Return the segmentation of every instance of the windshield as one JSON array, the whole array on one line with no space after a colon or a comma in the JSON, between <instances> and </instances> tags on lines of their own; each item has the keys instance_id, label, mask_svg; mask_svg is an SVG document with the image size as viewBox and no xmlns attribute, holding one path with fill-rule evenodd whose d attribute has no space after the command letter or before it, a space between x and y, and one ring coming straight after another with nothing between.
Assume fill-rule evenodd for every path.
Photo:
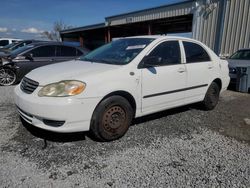
<instances>
[{"instance_id":1,"label":"windshield","mask_svg":"<svg viewBox=\"0 0 250 188\"><path fill-rule=\"evenodd\" d=\"M26 43L24 42L19 42L21 43L17 43L17 44L10 47L10 48L12 51L26 45Z\"/></svg>"},{"instance_id":2,"label":"windshield","mask_svg":"<svg viewBox=\"0 0 250 188\"><path fill-rule=\"evenodd\" d=\"M21 53L29 49L34 47L34 45L25 45L25 46L18 48L12 51L11 54L12 56L16 56Z\"/></svg>"},{"instance_id":3,"label":"windshield","mask_svg":"<svg viewBox=\"0 0 250 188\"><path fill-rule=\"evenodd\" d=\"M240 50L238 51L231 56L230 59L246 60L250 60L250 50Z\"/></svg>"},{"instance_id":4,"label":"windshield","mask_svg":"<svg viewBox=\"0 0 250 188\"><path fill-rule=\"evenodd\" d=\"M124 39L120 39L116 40L97 49L91 52L85 56L80 57L80 60L95 62L100 63L112 64L119 65L123 65L127 64L133 60L147 45L151 43L154 39L150 38L126 38Z\"/></svg>"}]
</instances>

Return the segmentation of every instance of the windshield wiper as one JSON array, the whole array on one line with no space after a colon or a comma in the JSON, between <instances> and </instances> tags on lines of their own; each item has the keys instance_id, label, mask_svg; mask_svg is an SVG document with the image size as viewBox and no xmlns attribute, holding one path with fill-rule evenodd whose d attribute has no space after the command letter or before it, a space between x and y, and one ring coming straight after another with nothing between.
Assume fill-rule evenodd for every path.
<instances>
[{"instance_id":1,"label":"windshield wiper","mask_svg":"<svg viewBox=\"0 0 250 188\"><path fill-rule=\"evenodd\" d=\"M99 63L109 64L118 65L122 65L118 62L113 62L108 60L102 59L92 59L84 58L80 60L84 61L88 61L92 63L96 63L94 62Z\"/></svg>"}]
</instances>

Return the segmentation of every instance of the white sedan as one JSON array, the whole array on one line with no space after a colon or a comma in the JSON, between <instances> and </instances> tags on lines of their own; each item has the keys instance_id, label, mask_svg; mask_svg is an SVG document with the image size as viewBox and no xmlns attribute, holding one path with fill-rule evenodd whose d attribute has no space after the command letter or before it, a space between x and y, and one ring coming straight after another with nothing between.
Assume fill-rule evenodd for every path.
<instances>
[{"instance_id":1,"label":"white sedan","mask_svg":"<svg viewBox=\"0 0 250 188\"><path fill-rule=\"evenodd\" d=\"M118 39L95 50L78 60L57 64L51 65L36 69L29 73L15 89L15 101L21 118L34 126L51 131L58 132L69 132L90 131L98 139L102 141L108 141L117 139L124 135L128 129L133 118L192 103L201 102L206 110L211 110L217 105L220 93L226 89L229 83L229 73L227 61L221 59L210 49L202 43L192 39L178 37L156 36L141 36Z\"/></svg>"}]
</instances>

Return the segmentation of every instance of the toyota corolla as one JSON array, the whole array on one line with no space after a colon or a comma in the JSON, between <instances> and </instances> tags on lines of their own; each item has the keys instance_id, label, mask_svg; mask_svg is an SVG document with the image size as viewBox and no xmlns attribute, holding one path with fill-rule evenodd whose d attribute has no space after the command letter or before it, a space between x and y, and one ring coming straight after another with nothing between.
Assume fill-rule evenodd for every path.
<instances>
[{"instance_id":1,"label":"toyota corolla","mask_svg":"<svg viewBox=\"0 0 250 188\"><path fill-rule=\"evenodd\" d=\"M206 110L212 110L217 105L220 93L226 89L229 83L229 73L227 61L221 59L210 49L200 42L192 39L178 37L156 36L141 36L139 37L131 37L118 39L95 50L80 59L58 64L51 65L36 69L27 74L20 84L15 89L15 101L21 118L32 125L49 131L60 132L69 132L90 131L98 139L102 141L108 141L117 139L124 135L130 126L132 119L138 117L168 109L193 103L200 102Z\"/></svg>"}]
</instances>

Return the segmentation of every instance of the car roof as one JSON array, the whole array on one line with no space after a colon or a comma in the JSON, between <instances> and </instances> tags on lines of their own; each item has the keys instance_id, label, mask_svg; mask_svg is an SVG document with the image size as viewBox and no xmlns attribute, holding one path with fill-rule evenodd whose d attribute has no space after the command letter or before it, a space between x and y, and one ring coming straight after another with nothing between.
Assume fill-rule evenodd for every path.
<instances>
[{"instance_id":1,"label":"car roof","mask_svg":"<svg viewBox=\"0 0 250 188\"><path fill-rule=\"evenodd\" d=\"M33 44L29 44L32 45L36 46L43 45L60 45L65 46L76 47L68 44L65 44L61 42L46 41L37 41Z\"/></svg>"},{"instance_id":2,"label":"car roof","mask_svg":"<svg viewBox=\"0 0 250 188\"><path fill-rule=\"evenodd\" d=\"M85 53L90 51L86 48L83 48L67 44L65 44L62 42L46 41L36 41L36 42L29 44L26 46L31 46L35 47L42 46L51 45L66 46L75 48Z\"/></svg>"},{"instance_id":3,"label":"car roof","mask_svg":"<svg viewBox=\"0 0 250 188\"><path fill-rule=\"evenodd\" d=\"M139 36L123 37L126 38L146 38L157 39L161 40L161 39L165 40L163 39L168 40L183 40L191 42L195 42L201 44L201 42L197 40L191 38L185 37L176 36L170 35L172 36L162 35L141 35L143 36ZM121 37L120 39L122 39Z\"/></svg>"},{"instance_id":4,"label":"car roof","mask_svg":"<svg viewBox=\"0 0 250 188\"><path fill-rule=\"evenodd\" d=\"M0 38L0 40L14 40L21 41L23 39L11 38Z\"/></svg>"},{"instance_id":5,"label":"car roof","mask_svg":"<svg viewBox=\"0 0 250 188\"><path fill-rule=\"evenodd\" d=\"M165 39L163 38L168 39L182 39L191 40L195 40L193 39L188 38L186 37L174 36L160 35L142 35L140 36L123 37L126 38L151 38L158 39L160 38Z\"/></svg>"},{"instance_id":6,"label":"car roof","mask_svg":"<svg viewBox=\"0 0 250 188\"><path fill-rule=\"evenodd\" d=\"M250 49L250 48L244 48L237 50L240 51L246 51L244 50L249 51Z\"/></svg>"}]
</instances>

